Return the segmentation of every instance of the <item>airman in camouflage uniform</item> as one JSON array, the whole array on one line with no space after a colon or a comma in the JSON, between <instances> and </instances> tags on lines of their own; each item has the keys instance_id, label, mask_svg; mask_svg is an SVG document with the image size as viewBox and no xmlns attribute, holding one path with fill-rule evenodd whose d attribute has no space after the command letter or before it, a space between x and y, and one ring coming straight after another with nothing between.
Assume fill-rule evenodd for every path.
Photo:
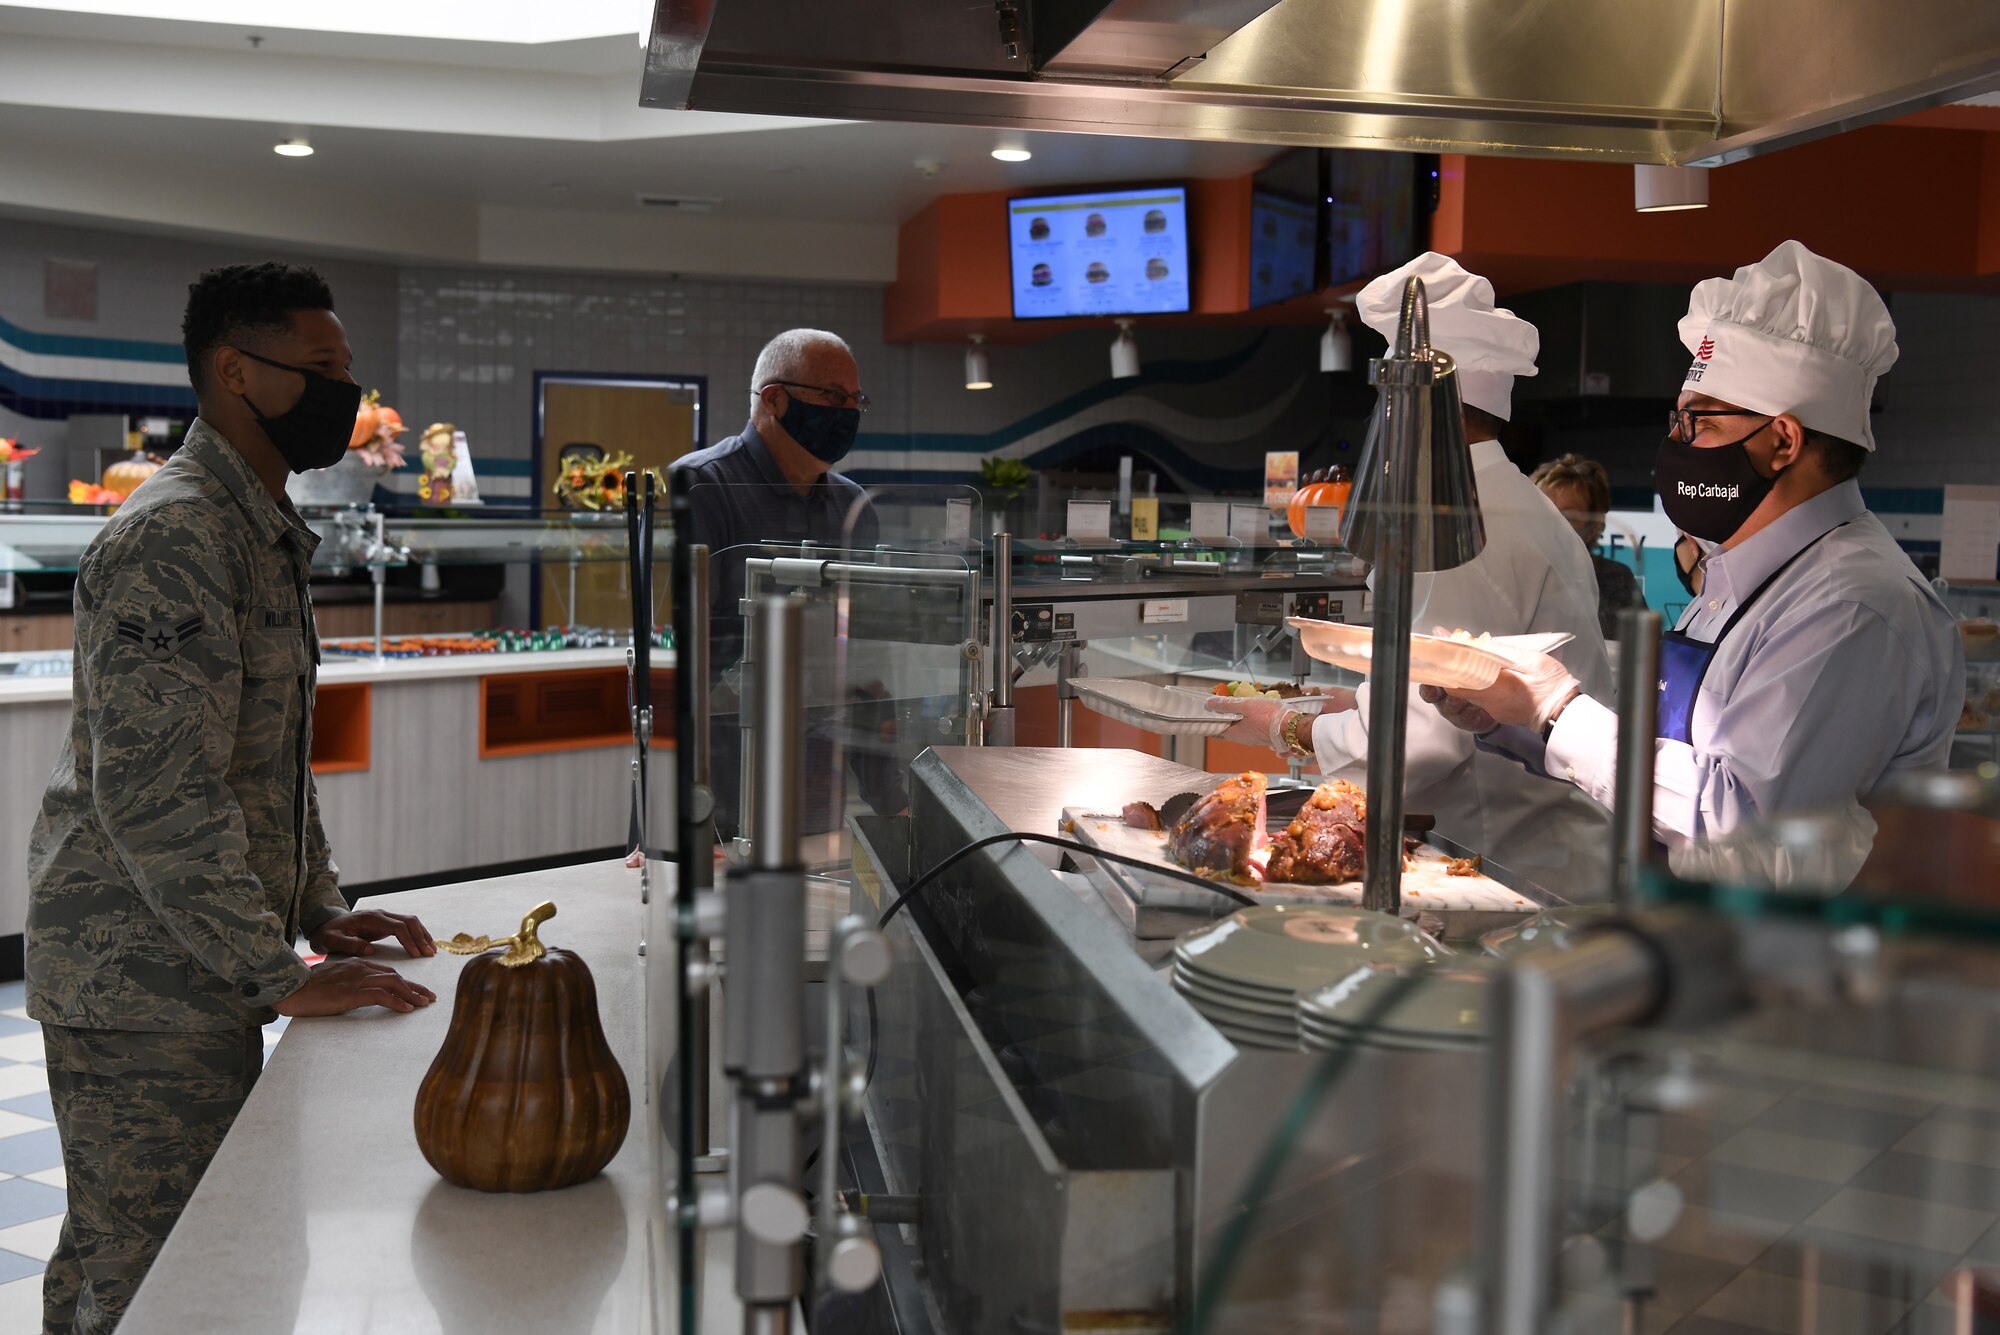
<instances>
[{"instance_id":1,"label":"airman in camouflage uniform","mask_svg":"<svg viewBox=\"0 0 2000 1335\"><path fill-rule=\"evenodd\" d=\"M408 1011L431 996L381 964L342 960L310 971L294 947L303 934L320 950L370 954L370 939L395 935L411 953L431 954L431 939L413 917L349 912L322 828L309 763L318 646L307 583L316 537L281 495L288 456L250 402L279 400L312 371L223 345L222 338L300 360L324 345L329 378L346 378L346 345L323 284L310 272L273 265L215 272L191 289L187 350L204 411L173 458L132 495L83 556L76 582L73 720L32 835L26 958L29 1014L44 1023L51 1094L64 1152L70 1208L45 1280L45 1332L96 1335L113 1329L248 1094L261 1066L261 1026L279 1014L323 1014L377 1003Z\"/></svg>"}]
</instances>

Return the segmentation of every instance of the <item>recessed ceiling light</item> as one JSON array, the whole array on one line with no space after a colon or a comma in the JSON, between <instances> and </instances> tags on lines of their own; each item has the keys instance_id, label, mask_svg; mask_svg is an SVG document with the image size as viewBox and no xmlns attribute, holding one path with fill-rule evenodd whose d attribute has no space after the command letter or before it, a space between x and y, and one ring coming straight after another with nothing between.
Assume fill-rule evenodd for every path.
<instances>
[{"instance_id":1,"label":"recessed ceiling light","mask_svg":"<svg viewBox=\"0 0 2000 1335\"><path fill-rule=\"evenodd\" d=\"M1029 161L1032 157L1032 153L1025 148L1013 147L1001 147L991 150L991 157L999 161L1007 163L1019 163Z\"/></svg>"},{"instance_id":2,"label":"recessed ceiling light","mask_svg":"<svg viewBox=\"0 0 2000 1335\"><path fill-rule=\"evenodd\" d=\"M308 141L303 138L294 138L282 141L274 145L274 152L282 156L301 158L311 156L315 151Z\"/></svg>"}]
</instances>

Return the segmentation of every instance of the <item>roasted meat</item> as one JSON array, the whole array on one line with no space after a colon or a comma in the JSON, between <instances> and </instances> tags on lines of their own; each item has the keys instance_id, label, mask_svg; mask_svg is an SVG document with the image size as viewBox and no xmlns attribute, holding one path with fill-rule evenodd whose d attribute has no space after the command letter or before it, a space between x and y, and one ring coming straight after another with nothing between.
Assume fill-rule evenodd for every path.
<instances>
[{"instance_id":1,"label":"roasted meat","mask_svg":"<svg viewBox=\"0 0 2000 1335\"><path fill-rule=\"evenodd\" d=\"M1124 806L1121 815L1125 824L1134 828L1151 831L1158 831L1164 828L1159 810L1150 804L1142 801L1135 801Z\"/></svg>"},{"instance_id":2,"label":"roasted meat","mask_svg":"<svg viewBox=\"0 0 2000 1335\"><path fill-rule=\"evenodd\" d=\"M1245 772L1218 785L1213 791L1199 798L1169 830L1167 845L1169 856L1177 863L1199 873L1244 884L1254 883L1251 856L1264 842L1267 778L1260 772Z\"/></svg>"},{"instance_id":3,"label":"roasted meat","mask_svg":"<svg viewBox=\"0 0 2000 1335\"><path fill-rule=\"evenodd\" d=\"M1365 796L1355 785L1339 780L1321 785L1285 830L1272 839L1271 855L1266 870L1266 881L1302 884L1321 884L1351 881L1361 877L1364 868Z\"/></svg>"}]
</instances>

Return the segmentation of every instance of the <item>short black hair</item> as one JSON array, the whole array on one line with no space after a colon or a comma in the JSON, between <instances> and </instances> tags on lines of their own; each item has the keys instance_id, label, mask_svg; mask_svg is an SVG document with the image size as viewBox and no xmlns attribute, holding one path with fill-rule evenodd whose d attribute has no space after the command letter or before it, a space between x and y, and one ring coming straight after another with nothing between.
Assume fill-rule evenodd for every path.
<instances>
[{"instance_id":1,"label":"short black hair","mask_svg":"<svg viewBox=\"0 0 2000 1335\"><path fill-rule=\"evenodd\" d=\"M274 334L285 332L294 311L335 309L330 287L314 268L274 262L251 265L235 265L205 271L189 288L182 328L184 350L192 383L198 396L206 391L206 364L213 349L245 333Z\"/></svg>"},{"instance_id":2,"label":"short black hair","mask_svg":"<svg viewBox=\"0 0 2000 1335\"><path fill-rule=\"evenodd\" d=\"M1821 467L1836 484L1855 478L1867 461L1870 453L1865 447L1839 437L1807 428L1805 432L1805 445L1817 458Z\"/></svg>"}]
</instances>

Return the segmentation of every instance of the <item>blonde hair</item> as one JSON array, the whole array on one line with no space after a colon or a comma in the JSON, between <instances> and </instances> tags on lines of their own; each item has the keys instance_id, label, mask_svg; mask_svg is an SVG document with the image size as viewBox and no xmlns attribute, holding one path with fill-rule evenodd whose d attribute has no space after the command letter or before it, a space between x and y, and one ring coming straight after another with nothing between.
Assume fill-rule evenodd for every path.
<instances>
[{"instance_id":1,"label":"blonde hair","mask_svg":"<svg viewBox=\"0 0 2000 1335\"><path fill-rule=\"evenodd\" d=\"M1610 490L1607 470L1600 462L1567 453L1558 458L1538 466L1530 476L1530 481L1545 492L1552 486L1569 486L1581 489L1591 512L1596 515L1604 515L1610 509Z\"/></svg>"}]
</instances>

